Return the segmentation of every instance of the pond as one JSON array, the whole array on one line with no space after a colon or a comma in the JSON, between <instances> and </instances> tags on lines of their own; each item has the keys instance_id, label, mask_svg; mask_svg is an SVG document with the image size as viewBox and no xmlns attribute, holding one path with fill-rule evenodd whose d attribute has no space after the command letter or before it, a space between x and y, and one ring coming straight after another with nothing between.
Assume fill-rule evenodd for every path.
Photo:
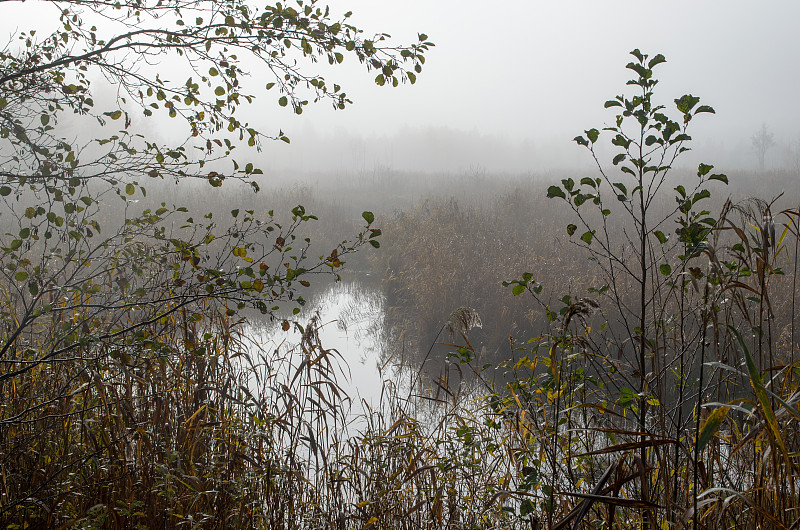
<instances>
[{"instance_id":1,"label":"pond","mask_svg":"<svg viewBox=\"0 0 800 530\"><path fill-rule=\"evenodd\" d=\"M389 355L387 346L388 340L385 323L385 299L378 281L367 275L358 279L347 279L331 284L319 294L313 296L297 319L308 330L313 327L318 334L319 344L331 353L333 373L338 385L352 401L351 413L358 414L363 410L363 406L378 407L386 386L396 386L398 381L404 379L399 361ZM282 366L281 370L290 375L302 362L304 354L302 346L303 334L294 325L287 331L282 330L280 321L258 323L254 321L245 331L252 360L261 359L257 364L272 364L264 370L274 375L276 364Z\"/></svg>"}]
</instances>

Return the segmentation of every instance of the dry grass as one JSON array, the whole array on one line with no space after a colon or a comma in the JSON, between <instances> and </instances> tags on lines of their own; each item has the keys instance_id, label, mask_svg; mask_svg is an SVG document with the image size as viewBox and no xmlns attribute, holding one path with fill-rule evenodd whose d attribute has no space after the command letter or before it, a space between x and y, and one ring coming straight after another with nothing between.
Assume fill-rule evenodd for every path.
<instances>
[{"instance_id":1,"label":"dry grass","mask_svg":"<svg viewBox=\"0 0 800 530\"><path fill-rule=\"evenodd\" d=\"M797 527L800 438L798 335L796 329L798 209L770 205L778 229L776 246L765 251L759 229L767 203L752 200L726 207L712 242L697 265L654 293L651 403L646 432L639 431L635 377L626 347L609 347L619 329L606 296L585 291L596 279L576 250L561 241L558 214L548 211L534 195L516 190L500 197L492 209L431 200L384 223L384 252L380 257L395 332L410 311L420 353L439 359L425 384L387 386L380 404L357 417L340 383L346 369L339 353L320 344L315 321L306 322L302 341L289 351L260 351L250 343L243 322L213 303L177 311L124 337L91 343L74 358L45 364L0 383L0 521L9 528L461 528L790 528ZM547 287L534 297L501 294L500 283L531 269ZM484 371L485 348L513 358ZM507 351L497 345L522 329L534 340L508 342ZM470 306L451 319L452 336L444 331L452 310ZM72 322L74 317L60 312L51 325ZM29 335L27 349L36 351L36 334ZM19 349L13 362L25 363L25 349Z\"/></svg>"}]
</instances>

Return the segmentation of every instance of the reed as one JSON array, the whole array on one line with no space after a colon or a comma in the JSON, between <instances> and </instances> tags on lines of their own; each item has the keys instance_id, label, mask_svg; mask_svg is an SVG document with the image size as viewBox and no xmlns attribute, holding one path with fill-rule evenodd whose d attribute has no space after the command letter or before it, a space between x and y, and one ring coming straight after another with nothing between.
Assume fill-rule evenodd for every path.
<instances>
[{"instance_id":1,"label":"reed","mask_svg":"<svg viewBox=\"0 0 800 530\"><path fill-rule=\"evenodd\" d=\"M381 276L387 311L379 333L388 341L381 361L395 366L377 404L355 403L343 388L349 373L344 356L321 341L319 316L282 316L276 309L263 312L280 327L300 331L296 344L286 334L277 348L259 342L243 312L242 283L219 296L203 290L175 297L170 290L190 272L206 282L206 273L234 274L245 257L275 258L275 302L298 302L289 286L311 246L300 243L296 255L284 256L286 239L303 240L298 223L315 219L297 207L283 220L250 212L227 232L210 221L196 229L211 256L217 249L203 230L248 234L249 246L204 269L195 247L175 245L162 255L139 241L155 222L148 213L111 229L104 261L82 262L92 281L68 283L79 262L70 261L40 290L20 288L35 260L50 266L57 258L35 248L13 269L6 266L0 286L0 345L0 525L11 528L544 529L618 528L789 529L800 527L800 361L797 329L799 221L798 197L752 198L745 187L715 202L704 192L710 167L701 165L696 176L661 167L644 212L618 200L631 219L614 220L568 177L547 192L575 209L556 207L539 192L514 183L489 199L478 184L466 182L460 198L427 195L403 210L379 212L384 234L381 252L357 263ZM378 234L371 212L362 214L368 226L355 245L334 243L316 265L338 269L341 258ZM581 237L568 215L593 202L601 208L578 217L588 230ZM217 217L238 217L236 196L216 204ZM343 223L347 189L328 212ZM290 205L307 190L298 188L272 198ZM662 198L667 169L679 201ZM119 258L141 270L136 278L120 274ZM580 183L598 193L606 174ZM593 145L600 132L591 129L578 143ZM329 224L315 235L338 240ZM644 243L632 253L630 244L637 230ZM775 186L791 181L781 173ZM629 194L610 180L607 187Z\"/></svg>"}]
</instances>

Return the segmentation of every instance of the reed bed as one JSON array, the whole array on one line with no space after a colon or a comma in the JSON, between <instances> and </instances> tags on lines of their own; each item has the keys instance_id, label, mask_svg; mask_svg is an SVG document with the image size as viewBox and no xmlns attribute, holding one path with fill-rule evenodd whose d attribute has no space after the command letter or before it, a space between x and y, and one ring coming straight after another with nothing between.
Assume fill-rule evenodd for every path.
<instances>
[{"instance_id":1,"label":"reed bed","mask_svg":"<svg viewBox=\"0 0 800 530\"><path fill-rule=\"evenodd\" d=\"M385 252L376 261L385 273L390 338L401 341L397 314L418 307L412 326L422 330L417 358L394 357L405 376L388 378L380 404L356 406L342 388L348 371L340 353L320 343L317 320L302 322L302 339L289 350L259 349L250 342L246 321L213 300L143 326L127 337L91 343L74 358L47 363L0 383L0 523L9 528L458 528L796 528L800 522L798 456L800 452L797 305L798 209L752 199L719 206L719 221L701 260L651 291L655 301L648 415L642 432L630 345L609 349L620 328L606 297L585 291L596 279L567 243L558 242L557 223L539 224L535 239L526 228L504 229L503 216L530 216L537 199L517 190L497 199L507 210L480 210L446 201L430 202L387 223ZM527 282L528 295L493 297L502 282L527 269L545 271L549 286ZM776 241L765 246L763 219L768 210L775 222ZM31 332L13 362L24 363L25 350L36 351L37 335ZM469 319L466 308L482 298L490 302ZM486 333L500 329L507 342L502 348ZM403 261L430 258L412 270ZM412 237L411 227L424 228L425 237ZM73 319L63 312L51 324Z\"/></svg>"}]
</instances>

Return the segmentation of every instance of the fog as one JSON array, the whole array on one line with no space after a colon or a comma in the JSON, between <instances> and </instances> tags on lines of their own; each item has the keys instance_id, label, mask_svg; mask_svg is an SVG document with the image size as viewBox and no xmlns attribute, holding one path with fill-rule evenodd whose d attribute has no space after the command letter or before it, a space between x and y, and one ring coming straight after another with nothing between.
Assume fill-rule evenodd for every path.
<instances>
[{"instance_id":1,"label":"fog","mask_svg":"<svg viewBox=\"0 0 800 530\"><path fill-rule=\"evenodd\" d=\"M659 103L670 105L673 98L689 92L716 109L716 116L704 115L692 125L694 153L681 161L688 166L702 159L730 169L752 169L758 164L749 138L764 124L774 135L776 145L767 152L766 169L797 169L800 164L800 102L796 96L800 74L796 66L800 48L795 26L800 17L800 2L782 0L758 4L737 0L723 3L680 1L669 2L591 1L554 2L506 0L489 5L475 0L407 0L401 1L333 0L329 3L334 13L354 12L350 21L367 33L388 32L396 44L412 43L422 31L437 45L428 52L426 65L415 86L379 87L372 81L375 75L349 56L342 65L310 64L305 71L323 73L330 83L339 83L355 103L343 111L335 111L326 103L308 106L300 117L276 104L278 94L264 93L246 118L268 135L283 130L293 142L268 144L255 161L265 169L280 173L346 172L368 174L389 170L405 171L519 173L588 168L591 161L570 140L583 130L608 124L614 114L603 109L603 102L622 92L631 73L624 68L634 47L652 55L663 53L669 61L657 69ZM35 20L41 36L49 21L56 24L58 14L49 2L26 2L4 7L9 14L0 25L0 34L13 41L16 32L29 29L25 21ZM253 81L260 84L265 73L253 71Z\"/></svg>"},{"instance_id":2,"label":"fog","mask_svg":"<svg viewBox=\"0 0 800 530\"><path fill-rule=\"evenodd\" d=\"M62 14L63 1L4 2L0 24L0 368L0 528L136 526L159 528L445 528L682 527L797 528L800 371L800 204L799 1L729 2L599 0L280 0L305 13L252 1L73 0ZM604 110L604 101L637 92L625 81L651 72L626 70L633 49L665 57L653 101L670 119L639 97L625 134L658 120L663 137L596 139L620 109ZM426 61L415 86L380 87L358 56L386 72L421 39ZM331 17L364 29L363 40L386 31L390 53L374 61L373 47L333 25L315 25L313 7L331 2ZM673 101L689 93L717 110L714 115L681 99L693 151L681 154L687 140ZM354 104L335 112L329 103L303 105L336 84Z\"/></svg>"},{"instance_id":3,"label":"fog","mask_svg":"<svg viewBox=\"0 0 800 530\"><path fill-rule=\"evenodd\" d=\"M570 140L585 129L610 123L613 113L603 110L603 102L622 92L630 72L624 68L634 47L652 55L663 53L669 61L658 68L660 102L671 105L672 99L689 92L715 108L717 115L700 118L693 126L695 156L728 167L754 168L757 162L749 139L764 123L775 135L776 144L767 155L767 169L796 166L800 142L800 102L796 96L800 74L796 66L800 48L795 26L800 17L800 3L784 0L757 4L738 0L724 3L681 1L670 2L594 1L551 2L510 0L489 4L472 0L447 0L390 2L335 0L331 6L354 11L353 22L365 28L386 31L401 43L414 40L423 31L436 44L416 85L393 90L373 85L371 75L352 62L330 74L347 89L355 104L342 113L320 105L295 118L288 112L268 112L292 139L292 145L269 148L271 166L315 170L348 167L352 169L391 167L401 170L440 169L459 171L475 165L498 171L525 171L564 167L577 168L589 162ZM690 156L683 163L695 163Z\"/></svg>"}]
</instances>

